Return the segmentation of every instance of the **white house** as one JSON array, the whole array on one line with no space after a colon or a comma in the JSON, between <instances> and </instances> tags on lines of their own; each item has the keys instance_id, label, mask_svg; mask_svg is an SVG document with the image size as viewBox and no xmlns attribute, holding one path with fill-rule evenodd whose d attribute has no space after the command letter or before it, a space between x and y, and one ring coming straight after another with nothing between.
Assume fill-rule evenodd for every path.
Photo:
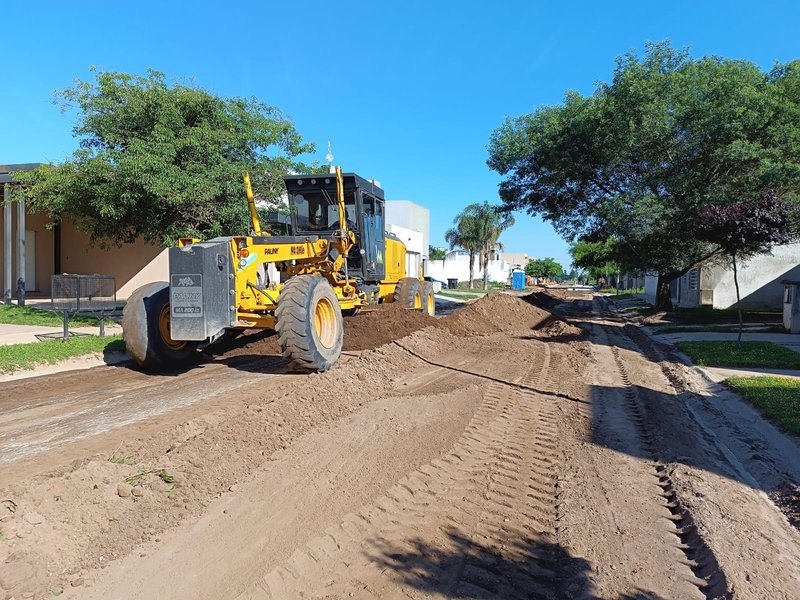
<instances>
[{"instance_id":1,"label":"white house","mask_svg":"<svg viewBox=\"0 0 800 600\"><path fill-rule=\"evenodd\" d=\"M424 258L428 253L423 241L424 237L422 232L406 228L395 224L389 223L387 227L388 232L398 237L406 245L406 273L410 276L416 276L423 265Z\"/></svg>"},{"instance_id":2,"label":"white house","mask_svg":"<svg viewBox=\"0 0 800 600\"><path fill-rule=\"evenodd\" d=\"M451 251L446 254L445 260L432 260L427 263L427 275L432 278L446 283L448 279L456 279L463 282L469 280L469 256L467 252L461 251ZM488 265L488 279L491 281L508 282L511 275L512 265L503 260L501 256L496 253ZM474 270L473 275L476 280L480 280L484 277L480 262L479 255L474 257Z\"/></svg>"},{"instance_id":3,"label":"white house","mask_svg":"<svg viewBox=\"0 0 800 600\"><path fill-rule=\"evenodd\" d=\"M513 268L524 269L527 264L533 258L525 253L512 253L504 252L500 255L502 260L509 264Z\"/></svg>"},{"instance_id":4,"label":"white house","mask_svg":"<svg viewBox=\"0 0 800 600\"><path fill-rule=\"evenodd\" d=\"M429 209L425 207L408 200L387 200L385 204L387 230L391 231L391 226L399 227L409 230L419 232L422 236L421 243L418 250L421 254L423 260L428 258L428 252L430 232L430 213Z\"/></svg>"},{"instance_id":5,"label":"white house","mask_svg":"<svg viewBox=\"0 0 800 600\"><path fill-rule=\"evenodd\" d=\"M742 308L760 308L781 309L783 304L783 279L800 280L800 243L775 246L771 254L763 254L755 256L738 264L738 276ZM671 283L672 300L674 305L680 307L691 307L706 305L721 309L733 307L737 301L732 268L719 261L713 261L696 267ZM645 299L654 304L656 294L657 274L651 273L645 276Z\"/></svg>"},{"instance_id":6,"label":"white house","mask_svg":"<svg viewBox=\"0 0 800 600\"><path fill-rule=\"evenodd\" d=\"M427 275L427 269L430 228L430 212L428 208L407 200L387 200L385 204L386 216L386 230L395 235L405 244L406 248L407 273L412 276L418 273L421 267Z\"/></svg>"}]
</instances>

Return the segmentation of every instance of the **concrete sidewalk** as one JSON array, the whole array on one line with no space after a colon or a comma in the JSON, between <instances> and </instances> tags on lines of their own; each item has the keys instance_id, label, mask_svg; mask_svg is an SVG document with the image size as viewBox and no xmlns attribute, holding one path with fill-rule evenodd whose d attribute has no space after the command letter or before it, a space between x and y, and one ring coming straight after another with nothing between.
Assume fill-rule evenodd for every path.
<instances>
[{"instance_id":1,"label":"concrete sidewalk","mask_svg":"<svg viewBox=\"0 0 800 600\"><path fill-rule=\"evenodd\" d=\"M704 372L708 378L717 383L721 382L731 377L746 377L775 376L800 379L800 370L770 369L772 368L748 368L718 367L700 367L695 365L696 368Z\"/></svg>"},{"instance_id":2,"label":"concrete sidewalk","mask_svg":"<svg viewBox=\"0 0 800 600\"><path fill-rule=\"evenodd\" d=\"M0 345L5 345L23 343L32 343L40 341L36 336L42 334L61 334L64 328L57 326L39 326L0 324ZM99 326L80 326L68 328L70 332L99 335ZM107 336L121 333L121 327L118 323L111 321L105 323L105 333Z\"/></svg>"}]
</instances>

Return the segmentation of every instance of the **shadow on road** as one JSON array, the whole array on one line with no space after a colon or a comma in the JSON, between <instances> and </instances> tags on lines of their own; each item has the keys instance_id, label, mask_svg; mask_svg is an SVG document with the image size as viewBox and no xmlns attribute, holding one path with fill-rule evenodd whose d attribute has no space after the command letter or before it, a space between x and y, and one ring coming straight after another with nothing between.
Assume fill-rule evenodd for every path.
<instances>
[{"instance_id":1,"label":"shadow on road","mask_svg":"<svg viewBox=\"0 0 800 600\"><path fill-rule=\"evenodd\" d=\"M594 589L589 577L592 568L586 560L572 556L558 544L532 538L520 539L511 546L490 546L485 540L475 541L452 527L444 532L447 539L435 546L420 538L408 539L400 545L382 540L372 542L376 552L372 557L378 564L393 571L403 584L425 592L463 598L541 598L564 597L558 592L566 592L572 597L586 597ZM568 578L556 576L563 573L570 573Z\"/></svg>"},{"instance_id":2,"label":"shadow on road","mask_svg":"<svg viewBox=\"0 0 800 600\"><path fill-rule=\"evenodd\" d=\"M592 579L592 565L585 559L571 555L565 548L544 538L531 536L521 539L510 545L492 545L486 540L469 538L453 526L444 531L445 540L438 540L435 546L419 537L396 543L379 540L372 541L370 557L382 571L389 570L393 579L402 585L412 587L424 593L467 599L505 598L510 599L599 598ZM620 596L618 600L666 600L645 590L637 590L630 594Z\"/></svg>"}]
</instances>

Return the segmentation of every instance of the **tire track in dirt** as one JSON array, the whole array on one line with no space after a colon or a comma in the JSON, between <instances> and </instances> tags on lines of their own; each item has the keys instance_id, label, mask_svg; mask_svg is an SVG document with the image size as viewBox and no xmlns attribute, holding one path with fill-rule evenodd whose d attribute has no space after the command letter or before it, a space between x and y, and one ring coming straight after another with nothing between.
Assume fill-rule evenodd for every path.
<instances>
[{"instance_id":1,"label":"tire track in dirt","mask_svg":"<svg viewBox=\"0 0 800 600\"><path fill-rule=\"evenodd\" d=\"M636 388L646 396L639 399L640 409L649 429L658 441L653 450L665 490L683 512L688 548L707 560L711 557L702 547L712 552L713 562L704 565L699 560L693 567L706 576L716 563L726 580L725 586L711 578L706 593L712 597L795 598L800 591L797 533L786 518L786 508L764 491L796 479L790 474L795 466L792 451L785 457L787 440L775 434L761 418L736 408L742 403L739 399L716 397L727 392L718 388L708 390L683 363L674 349L657 343L639 328L625 321L623 326L615 328L620 342L654 366L665 382L654 387L669 389L668 395L645 388Z\"/></svg>"},{"instance_id":2,"label":"tire track in dirt","mask_svg":"<svg viewBox=\"0 0 800 600\"><path fill-rule=\"evenodd\" d=\"M618 347L613 345L611 349L620 376L625 386L625 398L632 418L638 427L642 448L651 460L652 475L657 478L664 504L671 514L670 519L675 524L674 533L680 540L679 547L686 557L686 565L690 567L696 578L695 584L707 598L730 598L731 594L727 580L718 563L716 557L700 534L688 509L680 502L671 479L668 466L657 461L653 435L641 406L638 392L632 384Z\"/></svg>"},{"instance_id":3,"label":"tire track in dirt","mask_svg":"<svg viewBox=\"0 0 800 600\"><path fill-rule=\"evenodd\" d=\"M594 307L594 318L584 319L592 339L592 366L587 371L587 382L592 386L590 428L587 441L581 442L576 450L574 480L583 484L568 486L564 544L597 565L593 578L600 597L624 597L703 598L702 589L709 585L692 570L693 563L686 555L686 542L680 537L675 517L653 458L653 438L644 426L643 416L636 408L636 389L612 339L614 326L602 319Z\"/></svg>"},{"instance_id":4,"label":"tire track in dirt","mask_svg":"<svg viewBox=\"0 0 800 600\"><path fill-rule=\"evenodd\" d=\"M483 403L450 453L403 478L375 503L345 517L340 526L308 544L303 551L295 553L287 563L268 572L255 590L249 590L242 598L332 597L358 592L357 597L382 596L406 587L456 597L490 596L516 598L553 594L562 584L559 578L559 557L554 540L557 517L558 420L552 403L531 391L494 382L489 385ZM535 343L532 367L520 382L531 384L540 381L549 368L550 354L547 344Z\"/></svg>"},{"instance_id":5,"label":"tire track in dirt","mask_svg":"<svg viewBox=\"0 0 800 600\"><path fill-rule=\"evenodd\" d=\"M633 385L627 368L621 356L619 347L612 343L621 337L633 341L615 325L610 324L617 318L608 312L606 305L598 302L599 314L606 322L600 324L611 345L611 350L619 377L624 386L624 396L628 412L638 431L640 446L643 455L647 457L651 475L657 479L665 506L670 512L669 518L674 524L672 531L679 541L677 545L686 558L685 565L690 568L695 577L694 583L707 599L730 598L732 594L726 577L720 566L714 553L705 541L698 530L691 514L678 498L668 465L658 461L653 432L642 406L637 387Z\"/></svg>"}]
</instances>

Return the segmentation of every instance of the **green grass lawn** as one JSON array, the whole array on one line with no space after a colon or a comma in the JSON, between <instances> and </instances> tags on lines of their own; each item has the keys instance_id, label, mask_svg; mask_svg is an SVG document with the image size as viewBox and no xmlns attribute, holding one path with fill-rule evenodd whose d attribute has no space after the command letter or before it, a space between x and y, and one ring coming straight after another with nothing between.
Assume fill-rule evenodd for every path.
<instances>
[{"instance_id":1,"label":"green grass lawn","mask_svg":"<svg viewBox=\"0 0 800 600\"><path fill-rule=\"evenodd\" d=\"M63 325L63 313L26 306L21 307L13 305L0 304L0 324L28 325L39 326L59 326ZM96 325L99 319L79 315L70 315L70 323L73 325Z\"/></svg>"},{"instance_id":2,"label":"green grass lawn","mask_svg":"<svg viewBox=\"0 0 800 600\"><path fill-rule=\"evenodd\" d=\"M443 296L448 298L463 299L474 299L479 298L485 295L487 293L478 291L468 292L464 292L452 290L443 290L436 295Z\"/></svg>"},{"instance_id":3,"label":"green grass lawn","mask_svg":"<svg viewBox=\"0 0 800 600\"><path fill-rule=\"evenodd\" d=\"M70 338L66 341L58 340L51 340L39 342L5 345L0 346L0 372L10 372L23 369L32 369L38 365L45 364L53 364L72 357L93 353L124 352L125 347L121 334L102 338L94 336L78 336Z\"/></svg>"},{"instance_id":4,"label":"green grass lawn","mask_svg":"<svg viewBox=\"0 0 800 600\"><path fill-rule=\"evenodd\" d=\"M692 308L676 308L670 315L676 320L691 323L738 323L738 314L736 310L732 308L726 309L715 309L710 306L699 306ZM775 311L770 311L754 309L743 309L743 322L776 322L780 323L782 320L782 313Z\"/></svg>"},{"instance_id":5,"label":"green grass lawn","mask_svg":"<svg viewBox=\"0 0 800 600\"><path fill-rule=\"evenodd\" d=\"M732 324L728 325L712 325L680 326L666 326L654 327L654 332L658 334L698 332L707 332L734 333L738 332L738 324ZM753 328L745 328L744 333L750 331L786 333L784 326L770 325L768 326Z\"/></svg>"},{"instance_id":6,"label":"green grass lawn","mask_svg":"<svg viewBox=\"0 0 800 600\"><path fill-rule=\"evenodd\" d=\"M676 343L677 348L689 356L696 365L711 367L759 367L789 369L800 369L800 354L787 348L769 342L751 341L743 341L740 349L736 349L736 341L688 341Z\"/></svg>"},{"instance_id":7,"label":"green grass lawn","mask_svg":"<svg viewBox=\"0 0 800 600\"><path fill-rule=\"evenodd\" d=\"M762 377L736 377L727 379L725 383L733 390L749 401L767 417L784 430L796 435L800 435L800 380L778 377L766 376Z\"/></svg>"},{"instance_id":8,"label":"green grass lawn","mask_svg":"<svg viewBox=\"0 0 800 600\"><path fill-rule=\"evenodd\" d=\"M457 290L449 290L449 291L474 292L480 291L483 292L483 279L475 279L473 282L474 287L470 289L468 281L459 281L458 284ZM488 291L507 288L509 286L503 282L489 281L488 284ZM446 288L442 287L444 291Z\"/></svg>"}]
</instances>

